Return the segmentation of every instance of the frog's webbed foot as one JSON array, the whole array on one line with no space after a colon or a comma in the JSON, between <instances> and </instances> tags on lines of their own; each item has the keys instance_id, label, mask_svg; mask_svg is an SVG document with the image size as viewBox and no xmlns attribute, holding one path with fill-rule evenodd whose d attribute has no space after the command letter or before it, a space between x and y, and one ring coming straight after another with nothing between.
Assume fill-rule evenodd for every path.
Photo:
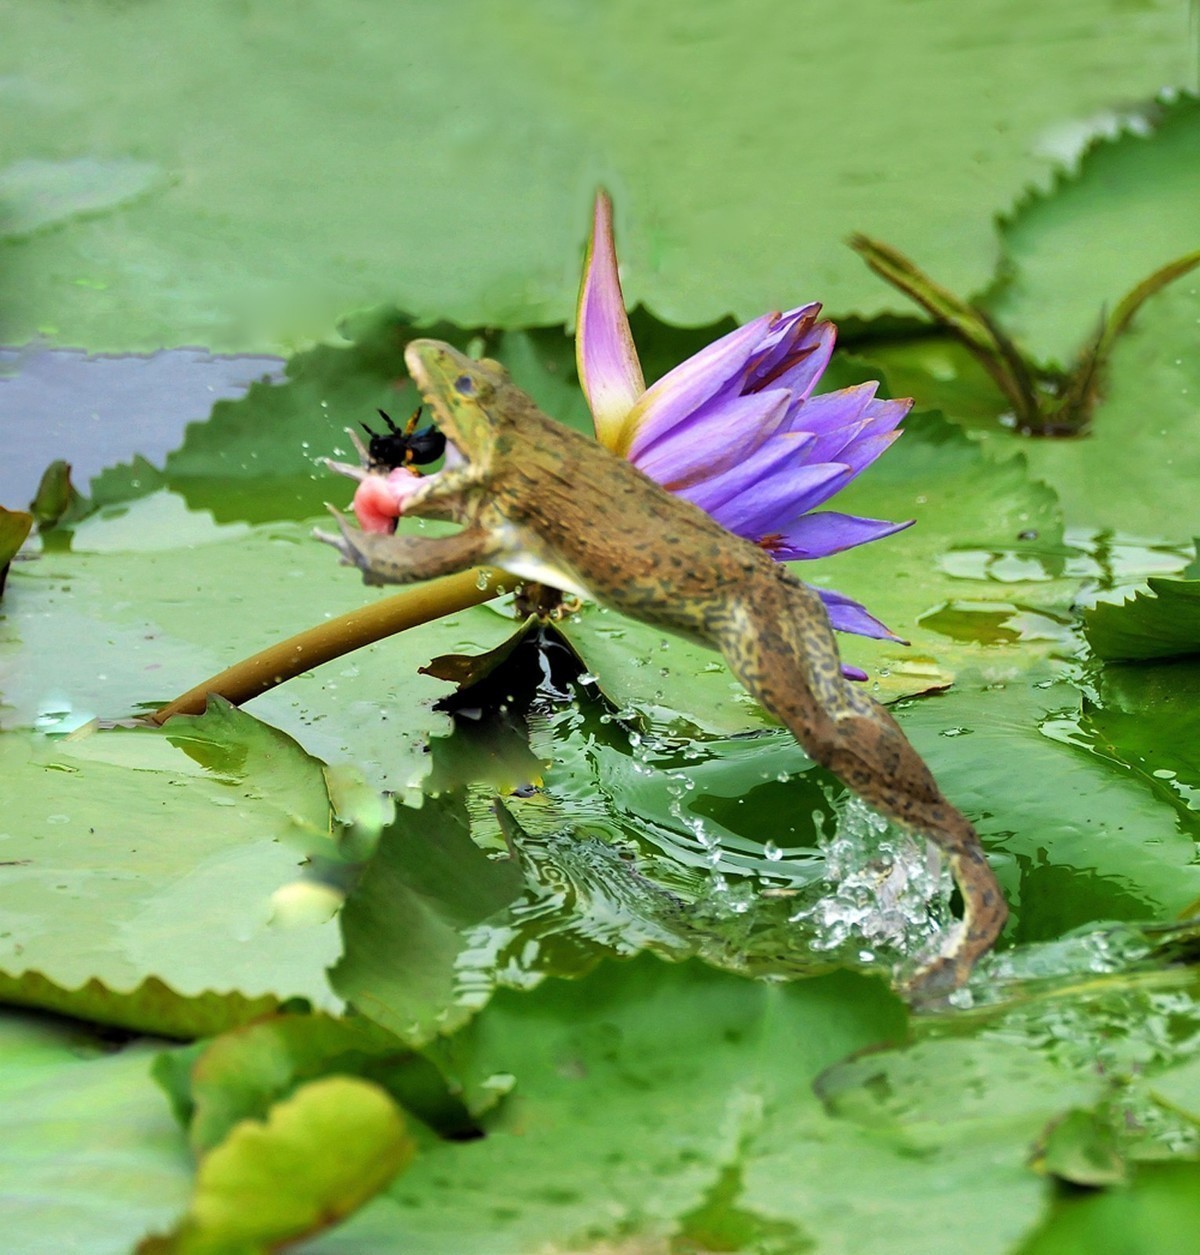
<instances>
[{"instance_id":1,"label":"frog's webbed foot","mask_svg":"<svg viewBox=\"0 0 1200 1255\"><path fill-rule=\"evenodd\" d=\"M401 536L364 532L352 526L343 514L332 506L328 507L338 526L338 535L315 528L313 536L339 550L344 564L357 567L363 574L364 582L370 585L406 584L457 573L475 566L489 563L497 555L499 546L483 527L468 527L456 534L444 537Z\"/></svg>"}]
</instances>

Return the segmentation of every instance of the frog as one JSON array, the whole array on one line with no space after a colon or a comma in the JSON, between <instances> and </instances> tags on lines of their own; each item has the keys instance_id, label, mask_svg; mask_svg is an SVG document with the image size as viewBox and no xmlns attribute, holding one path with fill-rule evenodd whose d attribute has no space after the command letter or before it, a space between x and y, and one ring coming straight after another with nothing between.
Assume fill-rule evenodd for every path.
<instances>
[{"instance_id":1,"label":"frog","mask_svg":"<svg viewBox=\"0 0 1200 1255\"><path fill-rule=\"evenodd\" d=\"M1005 898L973 825L941 792L929 768L886 708L845 675L829 618L819 594L761 547L730 533L701 508L671 493L598 442L544 414L495 361L472 359L446 343L419 338L406 346L405 363L447 444L443 468L406 485L402 514L459 523L461 530L444 536L399 535L360 530L332 506L337 532L317 531L371 585L401 585L481 567L499 567L517 579L551 586L716 650L757 703L790 731L805 752L886 819L931 841L945 857L962 898L962 915L903 985L914 999L945 997L965 984L979 959L993 946L1008 916ZM379 469L331 462L333 468L362 480Z\"/></svg>"}]
</instances>

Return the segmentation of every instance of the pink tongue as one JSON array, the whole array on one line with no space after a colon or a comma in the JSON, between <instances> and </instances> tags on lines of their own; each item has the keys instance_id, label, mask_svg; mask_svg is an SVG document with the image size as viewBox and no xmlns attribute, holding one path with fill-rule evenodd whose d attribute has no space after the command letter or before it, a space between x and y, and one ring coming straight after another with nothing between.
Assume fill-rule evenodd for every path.
<instances>
[{"instance_id":1,"label":"pink tongue","mask_svg":"<svg viewBox=\"0 0 1200 1255\"><path fill-rule=\"evenodd\" d=\"M395 468L385 476L373 474L362 480L354 496L353 509L361 528L367 532L390 534L394 529L394 521L404 512L405 504L422 483L422 476L406 468Z\"/></svg>"}]
</instances>

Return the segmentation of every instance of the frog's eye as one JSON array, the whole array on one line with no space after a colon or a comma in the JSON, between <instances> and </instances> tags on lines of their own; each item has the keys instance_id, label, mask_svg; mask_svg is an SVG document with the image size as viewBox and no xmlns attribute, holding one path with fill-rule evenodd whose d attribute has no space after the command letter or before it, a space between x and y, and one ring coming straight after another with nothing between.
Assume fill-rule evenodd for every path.
<instances>
[{"instance_id":1,"label":"frog's eye","mask_svg":"<svg viewBox=\"0 0 1200 1255\"><path fill-rule=\"evenodd\" d=\"M474 394L475 390L475 386L474 381L471 376L464 374L455 379L454 386L458 393L465 396L470 396Z\"/></svg>"}]
</instances>

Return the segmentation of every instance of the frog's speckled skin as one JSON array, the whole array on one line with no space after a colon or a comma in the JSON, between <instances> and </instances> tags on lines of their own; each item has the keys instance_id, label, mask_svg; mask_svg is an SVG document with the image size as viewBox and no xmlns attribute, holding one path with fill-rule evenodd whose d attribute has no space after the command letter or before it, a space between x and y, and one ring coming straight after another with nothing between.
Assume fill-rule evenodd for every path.
<instances>
[{"instance_id":1,"label":"frog's speckled skin","mask_svg":"<svg viewBox=\"0 0 1200 1255\"><path fill-rule=\"evenodd\" d=\"M925 764L886 710L843 677L834 637L821 599L759 548L727 532L701 509L667 492L626 461L542 414L496 362L470 360L446 344L425 340L410 344L405 360L439 426L467 461L428 478L405 505L405 513L456 520L465 530L444 539L362 534L340 519L341 536L323 536L363 571L367 583L404 584L488 564L576 591L636 618L718 648L734 673L759 703L789 728L807 752L885 816L929 837L945 852L963 897L964 917L938 958L910 982L922 995L960 986L1007 919L1007 907L972 826L942 795Z\"/></svg>"}]
</instances>

